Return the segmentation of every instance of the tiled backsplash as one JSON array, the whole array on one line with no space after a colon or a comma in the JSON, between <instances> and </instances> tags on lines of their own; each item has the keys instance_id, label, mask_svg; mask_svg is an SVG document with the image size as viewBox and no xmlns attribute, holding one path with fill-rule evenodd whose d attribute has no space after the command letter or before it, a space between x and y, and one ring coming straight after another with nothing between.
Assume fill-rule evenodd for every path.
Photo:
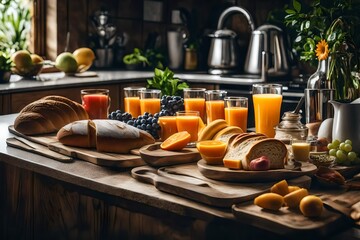
<instances>
[{"instance_id":1,"label":"tiled backsplash","mask_svg":"<svg viewBox=\"0 0 360 240\"><path fill-rule=\"evenodd\" d=\"M110 18L108 20L116 26L118 35L126 33L128 40L123 53L131 52L134 47L144 48L149 35L152 34L158 35L160 40L159 44L166 49L166 35L167 31L177 26L171 23L171 14L172 10L181 8L187 10L192 18L196 19L194 28L198 38L201 38L216 28L219 15L226 7L233 5L237 5L247 9L252 15L255 21L255 27L265 23L269 11L275 8L281 8L291 1L285 0L239 0L235 1L217 0L123 0L90 0L92 1L83 0L81 1L68 1L64 4L57 3L57 53L48 54L53 56L63 51L66 40L66 34L63 32L70 32L71 40L68 47L70 51L82 46L90 46L89 36L92 35L96 36L96 30L90 19L96 12L102 9L108 11ZM240 37L245 43L249 40L250 32L246 19L240 15L234 15L226 24L230 28L238 33ZM120 51L114 54L119 57ZM206 52L206 46L202 51Z\"/></svg>"}]
</instances>

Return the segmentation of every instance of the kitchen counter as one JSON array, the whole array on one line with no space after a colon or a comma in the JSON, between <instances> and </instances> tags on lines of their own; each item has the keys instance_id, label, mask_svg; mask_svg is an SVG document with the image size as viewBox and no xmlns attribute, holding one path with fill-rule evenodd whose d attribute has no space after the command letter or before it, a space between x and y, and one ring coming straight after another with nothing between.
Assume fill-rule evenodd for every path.
<instances>
[{"instance_id":1,"label":"kitchen counter","mask_svg":"<svg viewBox=\"0 0 360 240\"><path fill-rule=\"evenodd\" d=\"M3 93L17 92L41 89L52 89L61 87L76 86L80 86L85 84L95 84L118 83L132 81L142 81L153 77L154 73L149 71L130 71L108 70L96 70L97 76L84 77L66 76L63 72L40 74L38 80L33 80L21 79L21 77L17 75L13 75L10 83L0 84L0 94ZM249 76L236 77L212 75L204 73L179 73L174 76L181 79L193 83L225 84L250 85L254 83L260 83L262 80Z\"/></svg>"},{"instance_id":2,"label":"kitchen counter","mask_svg":"<svg viewBox=\"0 0 360 240\"><path fill-rule=\"evenodd\" d=\"M16 239L24 237L32 239L111 239L115 238L138 239L167 239L171 238L184 239L220 239L224 238L239 239L258 239L266 237L266 239L282 239L281 233L272 233L255 227L250 223L245 224L237 221L229 208L218 208L199 203L159 191L152 185L140 182L131 177L129 169L114 169L98 166L88 162L77 160L70 163L64 163L7 146L6 139L13 136L7 129L14 121L16 114L0 116L0 187L1 191L0 208L1 213L0 222L0 238L5 239ZM360 234L359 229L349 228L331 235L326 239L349 239Z\"/></svg>"}]
</instances>

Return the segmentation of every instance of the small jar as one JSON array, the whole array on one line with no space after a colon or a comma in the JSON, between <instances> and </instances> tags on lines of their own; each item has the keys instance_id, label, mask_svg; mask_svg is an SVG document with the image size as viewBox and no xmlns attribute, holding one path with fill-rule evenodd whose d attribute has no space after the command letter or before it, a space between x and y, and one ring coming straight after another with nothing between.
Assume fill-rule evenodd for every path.
<instances>
[{"instance_id":1,"label":"small jar","mask_svg":"<svg viewBox=\"0 0 360 240\"><path fill-rule=\"evenodd\" d=\"M279 139L289 144L292 139L298 139L303 140L307 139L308 132L308 128L303 124L301 122L301 114L296 113L289 111L290 112L285 112L282 117L282 122L281 122L275 127L275 131L276 133L274 138Z\"/></svg>"}]
</instances>

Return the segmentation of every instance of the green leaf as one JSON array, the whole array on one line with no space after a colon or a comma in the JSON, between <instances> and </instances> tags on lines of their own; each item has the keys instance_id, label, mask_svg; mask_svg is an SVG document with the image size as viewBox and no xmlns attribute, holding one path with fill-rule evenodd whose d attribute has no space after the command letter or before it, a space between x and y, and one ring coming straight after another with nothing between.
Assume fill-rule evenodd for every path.
<instances>
[{"instance_id":1,"label":"green leaf","mask_svg":"<svg viewBox=\"0 0 360 240\"><path fill-rule=\"evenodd\" d=\"M161 90L162 95L179 95L181 90L185 87L188 87L187 84L185 86L179 79L175 78L174 79L174 74L170 69L166 68L164 71L160 69L156 68L154 70L154 77L150 80L149 78L148 81L148 87L155 88Z\"/></svg>"},{"instance_id":2,"label":"green leaf","mask_svg":"<svg viewBox=\"0 0 360 240\"><path fill-rule=\"evenodd\" d=\"M296 11L299 12L301 11L301 6L300 2L299 2L295 0L293 0L293 6Z\"/></svg>"},{"instance_id":3,"label":"green leaf","mask_svg":"<svg viewBox=\"0 0 360 240\"><path fill-rule=\"evenodd\" d=\"M290 15L291 15L296 13L297 12L292 9L286 9L285 12Z\"/></svg>"}]
</instances>

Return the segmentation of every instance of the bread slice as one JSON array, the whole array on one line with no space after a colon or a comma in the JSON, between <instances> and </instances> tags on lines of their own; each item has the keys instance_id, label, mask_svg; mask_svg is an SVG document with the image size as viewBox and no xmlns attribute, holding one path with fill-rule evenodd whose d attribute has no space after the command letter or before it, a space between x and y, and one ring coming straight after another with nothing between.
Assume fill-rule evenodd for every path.
<instances>
[{"instance_id":1,"label":"bread slice","mask_svg":"<svg viewBox=\"0 0 360 240\"><path fill-rule=\"evenodd\" d=\"M62 143L65 145L73 146L77 147L92 148L96 147L95 132L96 130L90 125L91 121L89 120L80 120L66 125L59 130L57 134L57 139Z\"/></svg>"},{"instance_id":2,"label":"bread slice","mask_svg":"<svg viewBox=\"0 0 360 240\"><path fill-rule=\"evenodd\" d=\"M267 138L251 142L247 147L243 149L242 158L242 166L244 170L249 170L249 166L250 162L254 159L262 156L266 156L270 161L270 169L280 169L284 168L284 165L286 161L288 152L286 147L284 143L277 139L271 138Z\"/></svg>"},{"instance_id":3,"label":"bread slice","mask_svg":"<svg viewBox=\"0 0 360 240\"><path fill-rule=\"evenodd\" d=\"M232 143L228 148L226 153L223 159L224 166L230 168L234 168L238 169L243 168L242 165L242 160L244 157L244 151L243 149L247 147L251 142L262 139L266 138L267 137L261 134L247 134L245 135L239 136L234 139Z\"/></svg>"},{"instance_id":4,"label":"bread slice","mask_svg":"<svg viewBox=\"0 0 360 240\"><path fill-rule=\"evenodd\" d=\"M219 140L222 136L234 133L243 133L243 131L240 127L236 126L227 126L227 127L219 131L213 138L213 140Z\"/></svg>"}]
</instances>

